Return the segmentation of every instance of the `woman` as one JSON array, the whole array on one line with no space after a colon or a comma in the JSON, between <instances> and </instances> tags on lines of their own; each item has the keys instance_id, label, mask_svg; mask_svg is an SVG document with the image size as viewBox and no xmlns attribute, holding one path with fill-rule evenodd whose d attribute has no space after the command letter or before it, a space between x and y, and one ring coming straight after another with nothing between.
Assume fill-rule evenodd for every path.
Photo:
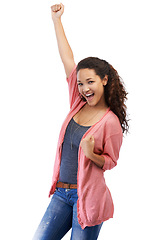
<instances>
[{"instance_id":1,"label":"woman","mask_svg":"<svg viewBox=\"0 0 147 240\"><path fill-rule=\"evenodd\" d=\"M72 227L71 240L97 240L103 222L113 217L114 208L110 192L105 182L104 175L104 171L112 168L116 166L119 155L120 148L122 143L123 133L128 131L128 124L126 118L126 107L124 103L126 99L127 94L116 70L107 62L98 58L92 57L86 58L79 62L77 66L75 64L73 54L65 35L61 20L61 16L64 11L64 7L61 3L51 7L53 21L55 29L59 51L66 72L69 89L70 105L70 111L63 124L60 132L54 168L53 181L49 196L53 194L51 201L33 239L48 240L60 240Z\"/></svg>"}]
</instances>

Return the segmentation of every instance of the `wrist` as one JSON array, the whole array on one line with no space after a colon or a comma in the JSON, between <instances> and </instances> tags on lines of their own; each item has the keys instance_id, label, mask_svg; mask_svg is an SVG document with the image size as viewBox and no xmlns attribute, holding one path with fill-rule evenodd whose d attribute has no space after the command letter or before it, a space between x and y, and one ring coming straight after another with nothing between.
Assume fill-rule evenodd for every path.
<instances>
[{"instance_id":1,"label":"wrist","mask_svg":"<svg viewBox=\"0 0 147 240\"><path fill-rule=\"evenodd\" d=\"M52 17L52 18L54 25L61 23L61 16L60 18L54 17Z\"/></svg>"},{"instance_id":2,"label":"wrist","mask_svg":"<svg viewBox=\"0 0 147 240\"><path fill-rule=\"evenodd\" d=\"M88 151L85 153L85 156L89 159L93 159L94 157L94 152Z\"/></svg>"},{"instance_id":3,"label":"wrist","mask_svg":"<svg viewBox=\"0 0 147 240\"><path fill-rule=\"evenodd\" d=\"M90 152L88 158L90 159L94 159L95 155L95 153L94 152Z\"/></svg>"}]
</instances>

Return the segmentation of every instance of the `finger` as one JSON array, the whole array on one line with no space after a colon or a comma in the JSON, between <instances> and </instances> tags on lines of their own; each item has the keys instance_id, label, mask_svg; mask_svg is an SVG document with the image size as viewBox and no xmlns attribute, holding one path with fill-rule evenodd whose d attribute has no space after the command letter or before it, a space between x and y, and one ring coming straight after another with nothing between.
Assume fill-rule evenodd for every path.
<instances>
[{"instance_id":1,"label":"finger","mask_svg":"<svg viewBox=\"0 0 147 240\"><path fill-rule=\"evenodd\" d=\"M87 141L91 141L91 137L93 137L91 135L87 135L83 140Z\"/></svg>"},{"instance_id":2,"label":"finger","mask_svg":"<svg viewBox=\"0 0 147 240\"><path fill-rule=\"evenodd\" d=\"M55 9L55 5L53 5L52 7L51 5L51 9L54 13Z\"/></svg>"},{"instance_id":3,"label":"finger","mask_svg":"<svg viewBox=\"0 0 147 240\"><path fill-rule=\"evenodd\" d=\"M59 4L57 5L56 6L56 11L59 11L61 9L61 5Z\"/></svg>"},{"instance_id":4,"label":"finger","mask_svg":"<svg viewBox=\"0 0 147 240\"><path fill-rule=\"evenodd\" d=\"M56 12L60 10L61 8L61 4L58 4L51 6L51 10L54 12Z\"/></svg>"},{"instance_id":5,"label":"finger","mask_svg":"<svg viewBox=\"0 0 147 240\"><path fill-rule=\"evenodd\" d=\"M94 136L93 135L91 136L92 140L94 140Z\"/></svg>"},{"instance_id":6,"label":"finger","mask_svg":"<svg viewBox=\"0 0 147 240\"><path fill-rule=\"evenodd\" d=\"M64 8L64 5L61 3L60 2L60 7L63 8Z\"/></svg>"},{"instance_id":7,"label":"finger","mask_svg":"<svg viewBox=\"0 0 147 240\"><path fill-rule=\"evenodd\" d=\"M90 140L93 142L94 142L94 136L91 136Z\"/></svg>"},{"instance_id":8,"label":"finger","mask_svg":"<svg viewBox=\"0 0 147 240\"><path fill-rule=\"evenodd\" d=\"M89 140L92 140L92 137L94 136L91 135L87 136L88 141Z\"/></svg>"}]
</instances>

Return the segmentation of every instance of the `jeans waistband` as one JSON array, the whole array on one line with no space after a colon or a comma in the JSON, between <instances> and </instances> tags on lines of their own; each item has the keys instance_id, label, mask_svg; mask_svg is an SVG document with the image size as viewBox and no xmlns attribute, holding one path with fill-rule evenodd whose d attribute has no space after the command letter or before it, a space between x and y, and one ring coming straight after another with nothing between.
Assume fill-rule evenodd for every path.
<instances>
[{"instance_id":1,"label":"jeans waistband","mask_svg":"<svg viewBox=\"0 0 147 240\"><path fill-rule=\"evenodd\" d=\"M77 184L71 184L60 182L59 181L56 185L56 187L60 188L73 189L77 189Z\"/></svg>"}]
</instances>

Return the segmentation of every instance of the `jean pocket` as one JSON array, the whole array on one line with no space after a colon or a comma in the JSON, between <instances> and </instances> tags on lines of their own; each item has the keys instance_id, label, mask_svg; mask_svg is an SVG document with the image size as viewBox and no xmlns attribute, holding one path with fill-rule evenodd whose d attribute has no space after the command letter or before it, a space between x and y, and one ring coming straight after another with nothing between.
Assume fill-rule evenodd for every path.
<instances>
[{"instance_id":1,"label":"jean pocket","mask_svg":"<svg viewBox=\"0 0 147 240\"><path fill-rule=\"evenodd\" d=\"M56 188L56 192L63 194L65 191L65 189L61 188Z\"/></svg>"}]
</instances>

